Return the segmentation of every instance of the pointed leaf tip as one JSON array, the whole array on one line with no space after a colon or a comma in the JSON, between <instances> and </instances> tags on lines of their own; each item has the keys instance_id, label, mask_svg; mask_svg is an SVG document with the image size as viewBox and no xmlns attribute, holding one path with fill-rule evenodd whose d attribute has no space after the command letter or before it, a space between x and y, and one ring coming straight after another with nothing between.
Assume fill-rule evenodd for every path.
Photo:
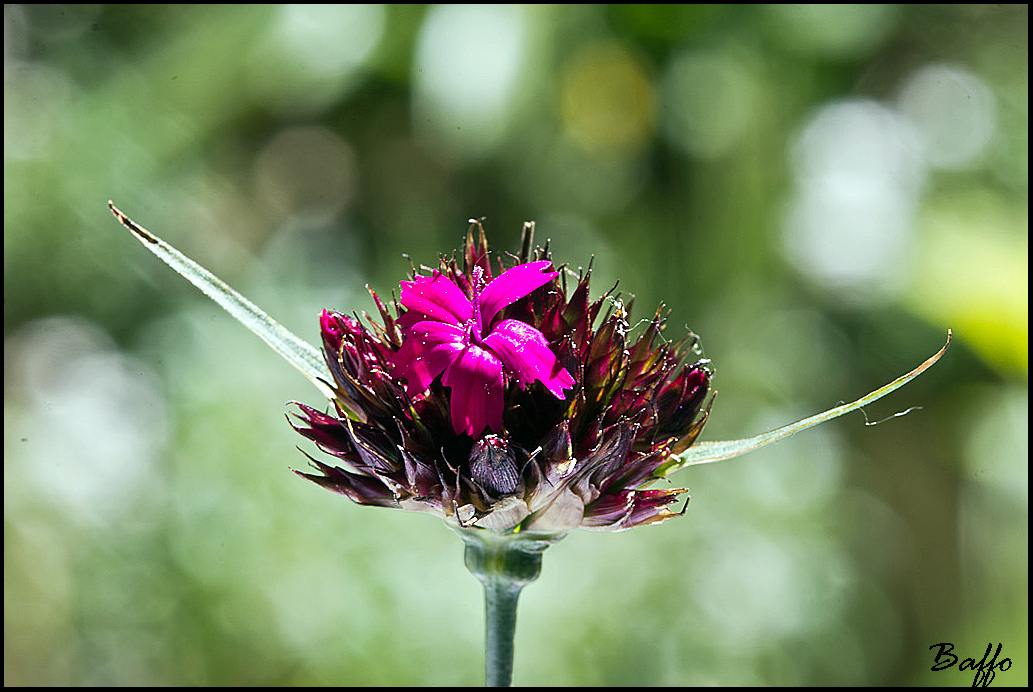
<instances>
[{"instance_id":1,"label":"pointed leaf tip","mask_svg":"<svg viewBox=\"0 0 1033 692\"><path fill-rule=\"evenodd\" d=\"M299 370L330 400L334 400L336 396L330 384L333 380L318 349L296 336L247 299L219 279L215 275L136 223L109 201L107 205L116 218L153 253L179 274L189 281L241 323L264 341L286 360Z\"/></svg>"},{"instance_id":2,"label":"pointed leaf tip","mask_svg":"<svg viewBox=\"0 0 1033 692\"><path fill-rule=\"evenodd\" d=\"M736 457L858 409L881 398L912 381L940 360L950 345L952 338L952 330L948 329L946 342L939 351L932 355L916 368L878 389L852 402L838 406L823 412L777 429L749 438L737 440L706 442L698 442L676 458L666 472L672 471L684 466L719 461Z\"/></svg>"},{"instance_id":3,"label":"pointed leaf tip","mask_svg":"<svg viewBox=\"0 0 1033 692\"><path fill-rule=\"evenodd\" d=\"M144 229L134 222L122 212L114 204L110 199L108 203L109 208L118 220L130 231L139 238L151 244L156 244L160 241L158 238Z\"/></svg>"}]
</instances>

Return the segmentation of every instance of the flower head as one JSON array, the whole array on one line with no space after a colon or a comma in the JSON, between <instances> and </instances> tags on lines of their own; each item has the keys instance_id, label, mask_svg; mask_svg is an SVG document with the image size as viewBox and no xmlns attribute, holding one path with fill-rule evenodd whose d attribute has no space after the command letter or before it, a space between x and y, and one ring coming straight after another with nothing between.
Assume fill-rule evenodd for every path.
<instances>
[{"instance_id":1,"label":"flower head","mask_svg":"<svg viewBox=\"0 0 1033 692\"><path fill-rule=\"evenodd\" d=\"M535 381L541 382L550 393L560 400L565 399L563 391L573 389L574 379L558 362L543 334L531 324L515 319L497 319L502 310L555 278L559 272L548 271L552 263L546 260L517 265L487 283L482 266L473 266L469 283L470 297L442 272L436 270L431 277L418 276L411 282L403 281L400 302L407 310L398 321L406 336L402 345L392 358L396 375L406 380L409 396L423 394L440 374L443 384L451 389L450 402L452 424L455 431L477 437L487 428L494 432L502 431L504 373L525 387Z\"/></svg>"},{"instance_id":2,"label":"flower head","mask_svg":"<svg viewBox=\"0 0 1033 692\"><path fill-rule=\"evenodd\" d=\"M568 296L565 274L554 267L547 249L532 250L527 225L521 258L498 263L493 276L483 229L477 223L469 230L461 258L442 258L439 267L401 282L401 293L391 312L371 290L380 322L324 310L321 320L324 353L334 380L335 410L328 414L300 404L296 429L338 460L335 465L312 459L318 473L301 474L360 503L435 512L460 527L562 533L577 526L613 531L661 521L679 514L668 509L686 489L648 488L697 437L705 421L710 375L709 361L681 362L697 346L693 336L673 344L662 340L663 314L660 309L635 339L623 303L611 294L589 301L589 272L582 274Z\"/></svg>"}]
</instances>

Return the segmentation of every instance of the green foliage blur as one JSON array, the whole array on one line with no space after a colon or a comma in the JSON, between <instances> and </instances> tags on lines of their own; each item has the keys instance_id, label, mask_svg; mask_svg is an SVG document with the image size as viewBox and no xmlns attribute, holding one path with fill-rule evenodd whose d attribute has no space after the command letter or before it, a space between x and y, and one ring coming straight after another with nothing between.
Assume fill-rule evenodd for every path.
<instances>
[{"instance_id":1,"label":"green foliage blur","mask_svg":"<svg viewBox=\"0 0 1033 692\"><path fill-rule=\"evenodd\" d=\"M931 670L935 643L978 659L991 641L1013 662L994 684L1028 683L1028 6L1024 5L4 5L4 685L478 685L482 680L482 604L479 583L463 569L461 541L434 517L357 506L291 474L313 450L283 419L288 400L320 405L319 393L260 342L147 252L110 216L107 200L223 278L303 338L317 344L319 310L372 311L365 283L388 297L413 264L431 264L460 243L471 217L483 218L496 251L515 251L523 221L532 220L557 261L592 269L597 296L615 283L639 318L667 305L669 339L694 330L715 365L717 397L703 439L744 437L860 396L912 368L956 334L944 360L912 385L858 413L743 458L681 471L673 479L694 495L682 518L620 534L577 532L546 553L542 576L521 598L514 683L522 685L970 685L972 673Z\"/></svg>"}]
</instances>

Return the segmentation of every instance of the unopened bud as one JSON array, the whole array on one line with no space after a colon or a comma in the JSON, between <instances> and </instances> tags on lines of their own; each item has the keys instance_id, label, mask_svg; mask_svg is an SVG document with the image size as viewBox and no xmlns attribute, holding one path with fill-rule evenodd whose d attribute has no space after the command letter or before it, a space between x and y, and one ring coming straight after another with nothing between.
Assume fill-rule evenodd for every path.
<instances>
[{"instance_id":1,"label":"unopened bud","mask_svg":"<svg viewBox=\"0 0 1033 692\"><path fill-rule=\"evenodd\" d=\"M516 489L519 483L519 476L514 453L505 439L495 434L489 434L476 441L470 453L469 461L471 477L475 483L496 494L503 495L511 493Z\"/></svg>"}]
</instances>

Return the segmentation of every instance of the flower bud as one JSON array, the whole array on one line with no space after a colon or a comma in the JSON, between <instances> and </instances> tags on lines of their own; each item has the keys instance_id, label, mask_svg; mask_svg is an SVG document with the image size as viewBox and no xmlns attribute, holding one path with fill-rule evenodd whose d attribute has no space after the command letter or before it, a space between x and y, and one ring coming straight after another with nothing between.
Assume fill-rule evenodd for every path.
<instances>
[{"instance_id":1,"label":"flower bud","mask_svg":"<svg viewBox=\"0 0 1033 692\"><path fill-rule=\"evenodd\" d=\"M504 438L494 434L487 434L476 442L471 450L469 458L469 471L473 481L496 495L506 495L514 492L519 484L519 474L514 453Z\"/></svg>"}]
</instances>

